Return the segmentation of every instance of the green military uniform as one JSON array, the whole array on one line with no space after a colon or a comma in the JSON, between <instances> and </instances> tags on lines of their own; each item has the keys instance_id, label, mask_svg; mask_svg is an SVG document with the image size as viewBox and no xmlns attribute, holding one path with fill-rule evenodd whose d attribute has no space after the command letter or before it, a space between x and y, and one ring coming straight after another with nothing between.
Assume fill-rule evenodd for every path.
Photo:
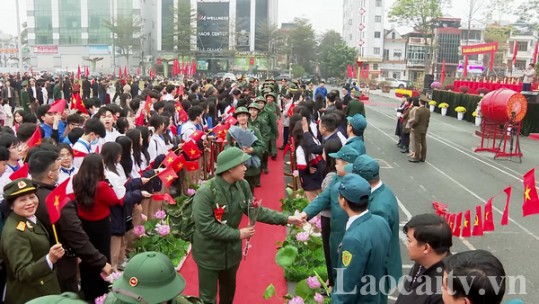
<instances>
[{"instance_id":1,"label":"green military uniform","mask_svg":"<svg viewBox=\"0 0 539 304\"><path fill-rule=\"evenodd\" d=\"M30 111L30 107L29 109L30 103L29 94L27 90L27 87L28 83L26 80L22 82L22 85L23 87L20 92L20 103L23 108L25 112L29 113Z\"/></svg>"},{"instance_id":2,"label":"green military uniform","mask_svg":"<svg viewBox=\"0 0 539 304\"><path fill-rule=\"evenodd\" d=\"M257 116L254 121L250 116L249 121L249 127L254 129L258 129L261 137L257 138L262 142L264 147L268 147L268 144L271 139L271 128L269 122L263 118L262 119L259 115L261 111L259 105L253 102L247 107L250 109L252 108L257 109L259 114ZM261 161L261 169L267 170L267 164L268 154L266 149L263 154ZM256 176L255 182L255 186L260 186L260 174Z\"/></svg>"},{"instance_id":3,"label":"green military uniform","mask_svg":"<svg viewBox=\"0 0 539 304\"><path fill-rule=\"evenodd\" d=\"M385 219L391 231L391 237L389 245L389 250L384 269L384 274L392 277L396 283L402 275L402 263L400 250L399 235L400 230L399 223L399 219L398 202L393 192L380 181L381 185L374 190L370 195L368 208L371 213L379 216ZM369 182L373 180L379 180L379 164L371 157L367 155L360 155L353 163L345 166L345 171L354 173L359 175ZM388 302L388 295L382 295L380 299L380 303L384 304ZM385 281L387 287L389 282ZM386 288L388 291L390 288Z\"/></svg>"},{"instance_id":4,"label":"green military uniform","mask_svg":"<svg viewBox=\"0 0 539 304\"><path fill-rule=\"evenodd\" d=\"M81 300L80 300L76 294L72 292L66 292L59 295L52 295L40 297L30 301L25 304L84 304L88 302Z\"/></svg>"},{"instance_id":5,"label":"green military uniform","mask_svg":"<svg viewBox=\"0 0 539 304\"><path fill-rule=\"evenodd\" d=\"M343 291L331 293L331 304L364 304L368 303L377 304L382 296L379 282L383 279L386 259L389 250L390 236L390 230L384 219L368 211L347 224L347 227L338 250L338 264L334 266L342 270L342 276L336 281L334 290ZM339 194L346 199L347 204L368 208L367 198L370 194L370 184L360 176L354 173L345 175L338 186ZM373 292L359 292L369 286ZM370 284L373 277L375 280Z\"/></svg>"},{"instance_id":6,"label":"green military uniform","mask_svg":"<svg viewBox=\"0 0 539 304\"><path fill-rule=\"evenodd\" d=\"M266 147L266 151L273 157L275 157L277 152L276 141L279 134L277 124L277 118L274 113L274 107L266 108L267 102L265 98L261 97L257 97L254 102L256 103L260 102L264 102L265 105L261 112L259 112L259 117L267 121L269 124L271 132L270 135L270 139ZM263 168L267 168L267 156L265 156L265 161L263 159ZM265 162L266 166L264 167L264 163Z\"/></svg>"},{"instance_id":7,"label":"green military uniform","mask_svg":"<svg viewBox=\"0 0 539 304\"><path fill-rule=\"evenodd\" d=\"M258 156L262 160L266 150L266 148L263 141L261 140L263 137L260 132L255 126L249 125L248 127L254 134L257 139L252 145L251 148L253 148L253 155ZM247 169L245 174L245 178L248 182L251 188L251 190L253 193L256 182L257 177L259 177L261 173L261 167L256 167L252 166ZM226 138L227 142L227 147L236 147L241 148L239 144L233 138L229 131ZM239 107L234 114L235 118L239 114L244 113L250 115L246 107Z\"/></svg>"},{"instance_id":8,"label":"green military uniform","mask_svg":"<svg viewBox=\"0 0 539 304\"><path fill-rule=\"evenodd\" d=\"M267 101L266 104L265 109L267 106L268 110L270 110L275 115L276 119L279 119L281 114L281 112L277 103L277 97L276 93L273 92L275 91L268 91L270 92L265 92L264 97L266 100ZM271 96L273 97L273 101L270 102L267 98L267 96Z\"/></svg>"},{"instance_id":9,"label":"green military uniform","mask_svg":"<svg viewBox=\"0 0 539 304\"><path fill-rule=\"evenodd\" d=\"M201 186L194 197L193 206L193 213L195 225L194 237L192 247L193 257L198 266L199 278L199 297L206 303L216 303L217 287L219 282L220 303L233 303L236 285L236 273L242 258L242 241L240 237L239 225L244 214L247 214L249 201L253 198L248 188L246 181L237 181L231 184L224 180L221 174L247 161L251 157L243 152L238 148L232 147L225 150L218 155L217 162L216 176ZM288 216L273 210L260 207L256 221L272 224L287 225ZM218 215L217 209L222 210L222 216Z\"/></svg>"},{"instance_id":10,"label":"green military uniform","mask_svg":"<svg viewBox=\"0 0 539 304\"><path fill-rule=\"evenodd\" d=\"M360 114L366 117L365 112L365 108L364 103L360 100L358 99L362 96L360 91L356 91L352 90L352 95L354 98L350 101L346 107L345 111L345 115L348 116L353 116L356 114Z\"/></svg>"},{"instance_id":11,"label":"green military uniform","mask_svg":"<svg viewBox=\"0 0 539 304\"><path fill-rule=\"evenodd\" d=\"M28 218L20 216L13 211L5 222L0 241L0 253L7 275L6 280L5 303L15 304L20 303L25 303L30 300L46 295L61 294L59 283L54 268L50 267L46 259L50 248L48 232L36 218ZM18 196L35 193L35 187L29 179L18 179L4 186L4 198L10 206Z\"/></svg>"},{"instance_id":12,"label":"green military uniform","mask_svg":"<svg viewBox=\"0 0 539 304\"><path fill-rule=\"evenodd\" d=\"M61 99L62 99L62 93L63 95L62 86L61 88L60 83L58 83L54 85L53 90L53 98L55 101ZM96 97L98 96L93 96Z\"/></svg>"}]
</instances>

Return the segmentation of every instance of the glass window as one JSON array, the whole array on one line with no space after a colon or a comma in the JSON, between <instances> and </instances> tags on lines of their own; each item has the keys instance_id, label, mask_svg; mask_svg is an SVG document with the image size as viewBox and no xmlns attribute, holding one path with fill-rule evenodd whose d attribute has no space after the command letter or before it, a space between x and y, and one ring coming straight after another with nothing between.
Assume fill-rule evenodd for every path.
<instances>
[{"instance_id":1,"label":"glass window","mask_svg":"<svg viewBox=\"0 0 539 304\"><path fill-rule=\"evenodd\" d=\"M379 69L379 65L376 63L374 64L373 65L373 70L378 70Z\"/></svg>"},{"instance_id":2,"label":"glass window","mask_svg":"<svg viewBox=\"0 0 539 304\"><path fill-rule=\"evenodd\" d=\"M375 16L375 22L377 23L381 23L382 17L380 16Z\"/></svg>"},{"instance_id":3,"label":"glass window","mask_svg":"<svg viewBox=\"0 0 539 304\"><path fill-rule=\"evenodd\" d=\"M59 30L60 44L81 44L81 5L80 1L63 0L59 0L58 4L61 9L61 15L59 19Z\"/></svg>"},{"instance_id":4,"label":"glass window","mask_svg":"<svg viewBox=\"0 0 539 304\"><path fill-rule=\"evenodd\" d=\"M389 60L389 51L388 49L384 49L383 59L385 60Z\"/></svg>"},{"instance_id":5,"label":"glass window","mask_svg":"<svg viewBox=\"0 0 539 304\"><path fill-rule=\"evenodd\" d=\"M382 0L376 0L376 7L382 7Z\"/></svg>"},{"instance_id":6,"label":"glass window","mask_svg":"<svg viewBox=\"0 0 539 304\"><path fill-rule=\"evenodd\" d=\"M380 48L379 47L375 47L374 50L374 54L380 54Z\"/></svg>"},{"instance_id":7,"label":"glass window","mask_svg":"<svg viewBox=\"0 0 539 304\"><path fill-rule=\"evenodd\" d=\"M110 30L103 26L103 20L110 20L111 17L110 12L110 0L93 0L88 2L88 44L111 44L111 34Z\"/></svg>"},{"instance_id":8,"label":"glass window","mask_svg":"<svg viewBox=\"0 0 539 304\"><path fill-rule=\"evenodd\" d=\"M381 36L381 32L377 31L375 31L374 34L374 38L380 38Z\"/></svg>"},{"instance_id":9,"label":"glass window","mask_svg":"<svg viewBox=\"0 0 539 304\"><path fill-rule=\"evenodd\" d=\"M393 57L399 58L399 60L402 55L402 50L399 49L395 49L393 53Z\"/></svg>"},{"instance_id":10,"label":"glass window","mask_svg":"<svg viewBox=\"0 0 539 304\"><path fill-rule=\"evenodd\" d=\"M131 0L117 0L117 6L118 4L117 11L117 15L120 16L132 16L133 12L133 1Z\"/></svg>"},{"instance_id":11,"label":"glass window","mask_svg":"<svg viewBox=\"0 0 539 304\"><path fill-rule=\"evenodd\" d=\"M518 44L518 52L527 52L528 48L528 42L522 41L522 42L520 41L516 44ZM514 44L513 42L513 46L514 48Z\"/></svg>"},{"instance_id":12,"label":"glass window","mask_svg":"<svg viewBox=\"0 0 539 304\"><path fill-rule=\"evenodd\" d=\"M161 26L162 33L161 48L164 51L172 51L174 47L174 13L173 15L174 7L174 0L162 0L161 11L162 15L161 20L162 21Z\"/></svg>"},{"instance_id":13,"label":"glass window","mask_svg":"<svg viewBox=\"0 0 539 304\"><path fill-rule=\"evenodd\" d=\"M34 6L35 26L36 44L53 44L52 25L52 13L51 0L41 0L39 1L35 1Z\"/></svg>"},{"instance_id":14,"label":"glass window","mask_svg":"<svg viewBox=\"0 0 539 304\"><path fill-rule=\"evenodd\" d=\"M515 69L525 70L526 68L526 60L516 60L515 65Z\"/></svg>"}]
</instances>

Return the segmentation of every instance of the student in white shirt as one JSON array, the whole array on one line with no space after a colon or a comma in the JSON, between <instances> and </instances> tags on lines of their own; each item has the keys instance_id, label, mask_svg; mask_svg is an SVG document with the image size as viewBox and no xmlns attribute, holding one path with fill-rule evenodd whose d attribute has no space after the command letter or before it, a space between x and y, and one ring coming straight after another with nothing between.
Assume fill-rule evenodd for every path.
<instances>
[{"instance_id":1,"label":"student in white shirt","mask_svg":"<svg viewBox=\"0 0 539 304\"><path fill-rule=\"evenodd\" d=\"M102 122L105 127L106 135L99 140L98 145L101 149L105 142L114 142L117 137L121 135L114 127L114 119L115 115L111 109L107 107L102 107L97 111L96 117Z\"/></svg>"},{"instance_id":2,"label":"student in white shirt","mask_svg":"<svg viewBox=\"0 0 539 304\"><path fill-rule=\"evenodd\" d=\"M79 168L82 163L84 156L88 154L93 153L98 144L99 138L105 137L106 133L104 125L97 119L92 118L92 119L87 120L83 128L84 129L84 133L77 141L73 146L74 154L74 158L73 163L75 167ZM80 156L76 156L75 154L80 154ZM80 153L75 152L79 151Z\"/></svg>"},{"instance_id":3,"label":"student in white shirt","mask_svg":"<svg viewBox=\"0 0 539 304\"><path fill-rule=\"evenodd\" d=\"M150 123L149 121L150 126L154 129L153 135L151 136L151 140L149 144L148 150L150 158L150 161L154 161L158 155L166 155L168 152L167 146L165 142L162 134L166 131L166 127L168 119L167 117L159 115L155 115L150 118Z\"/></svg>"},{"instance_id":4,"label":"student in white shirt","mask_svg":"<svg viewBox=\"0 0 539 304\"><path fill-rule=\"evenodd\" d=\"M65 143L59 143L58 146L59 152L59 156L61 160L61 166L60 168L58 184L60 184L69 178L74 176L78 172L78 168L73 165L73 151L72 147Z\"/></svg>"},{"instance_id":5,"label":"student in white shirt","mask_svg":"<svg viewBox=\"0 0 539 304\"><path fill-rule=\"evenodd\" d=\"M181 130L181 134L182 142L190 141L189 140L191 135L196 131L197 131L197 125L201 123L203 111L201 110L203 109L198 106L194 106L188 109L188 111L189 121L188 121L182 125Z\"/></svg>"}]
</instances>

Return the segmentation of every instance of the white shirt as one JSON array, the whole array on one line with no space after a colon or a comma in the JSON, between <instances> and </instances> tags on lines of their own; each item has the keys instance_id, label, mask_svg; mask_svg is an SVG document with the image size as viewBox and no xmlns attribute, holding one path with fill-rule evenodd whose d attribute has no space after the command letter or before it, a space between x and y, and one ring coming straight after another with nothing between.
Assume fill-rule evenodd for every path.
<instances>
[{"instance_id":1,"label":"white shirt","mask_svg":"<svg viewBox=\"0 0 539 304\"><path fill-rule=\"evenodd\" d=\"M342 146L346 145L348 139L339 131L337 131L337 135L341 142Z\"/></svg>"},{"instance_id":2,"label":"white shirt","mask_svg":"<svg viewBox=\"0 0 539 304\"><path fill-rule=\"evenodd\" d=\"M112 131L106 131L106 134L104 138L100 138L98 141L99 151L101 151L104 144L104 143L109 142L115 142L116 138L122 135L117 130L113 128Z\"/></svg>"},{"instance_id":3,"label":"white shirt","mask_svg":"<svg viewBox=\"0 0 539 304\"><path fill-rule=\"evenodd\" d=\"M72 147L73 150L77 150L84 153L89 154L93 152L90 143L82 138L79 138L79 139ZM84 158L85 157L74 157L73 160L73 164L76 168L80 168L81 165ZM90 147L90 149L87 148Z\"/></svg>"},{"instance_id":4,"label":"white shirt","mask_svg":"<svg viewBox=\"0 0 539 304\"><path fill-rule=\"evenodd\" d=\"M379 180L379 181L375 186L371 187L371 193L373 192L382 186L382 184L383 184L381 180Z\"/></svg>"},{"instance_id":5,"label":"white shirt","mask_svg":"<svg viewBox=\"0 0 539 304\"><path fill-rule=\"evenodd\" d=\"M116 169L119 173L117 174L105 168L105 176L106 178L112 186L112 188L118 198L120 199L124 197L126 193L125 183L127 180L125 173L122 166L119 164L116 165Z\"/></svg>"},{"instance_id":6,"label":"white shirt","mask_svg":"<svg viewBox=\"0 0 539 304\"><path fill-rule=\"evenodd\" d=\"M71 169L68 169L61 167L60 170L58 182L58 184L60 184L70 177L72 177L77 174L78 170L78 168L73 165Z\"/></svg>"},{"instance_id":7,"label":"white shirt","mask_svg":"<svg viewBox=\"0 0 539 304\"><path fill-rule=\"evenodd\" d=\"M349 217L349 218L346 224L346 230L348 230L352 223L357 219L364 215L368 212L368 209L367 209L360 214Z\"/></svg>"},{"instance_id":8,"label":"white shirt","mask_svg":"<svg viewBox=\"0 0 539 304\"><path fill-rule=\"evenodd\" d=\"M164 140L161 136L157 134L153 134L150 141L149 145L148 150L150 157L150 161L154 161L158 155L162 154L166 155L168 152L165 141Z\"/></svg>"},{"instance_id":9,"label":"white shirt","mask_svg":"<svg viewBox=\"0 0 539 304\"><path fill-rule=\"evenodd\" d=\"M181 128L181 137L183 142L185 142L189 141L190 138L189 137L197 130L196 125L192 122L190 121L188 121L182 125Z\"/></svg>"},{"instance_id":10,"label":"white shirt","mask_svg":"<svg viewBox=\"0 0 539 304\"><path fill-rule=\"evenodd\" d=\"M42 87L41 90L43 97L44 103L47 104L48 102L48 92L46 88L44 87Z\"/></svg>"}]
</instances>

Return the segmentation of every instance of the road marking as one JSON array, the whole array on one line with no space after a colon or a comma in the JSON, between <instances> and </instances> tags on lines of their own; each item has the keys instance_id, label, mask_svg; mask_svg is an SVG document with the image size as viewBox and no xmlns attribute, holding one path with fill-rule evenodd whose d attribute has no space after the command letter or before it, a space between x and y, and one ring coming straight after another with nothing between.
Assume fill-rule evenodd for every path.
<instances>
[{"instance_id":1,"label":"road marking","mask_svg":"<svg viewBox=\"0 0 539 304\"><path fill-rule=\"evenodd\" d=\"M418 185L420 189L421 188L424 192L429 192L427 190L423 185L420 184Z\"/></svg>"},{"instance_id":2,"label":"road marking","mask_svg":"<svg viewBox=\"0 0 539 304\"><path fill-rule=\"evenodd\" d=\"M428 161L424 162L446 177L456 184L461 188L475 197L482 202L487 202L483 198L447 174L442 170L438 168L432 164ZM515 220L509 216L509 220L526 233L535 239L539 241L539 236L536 235ZM511 174L493 166L473 156L469 156L475 159L502 172L519 180L522 180ZM370 121L369 125L388 137L393 141L397 142L393 137L388 134L371 122ZM504 213L501 210L494 206L493 205L493 209L501 215ZM403 204L399 204L399 206Z\"/></svg>"},{"instance_id":3,"label":"road marking","mask_svg":"<svg viewBox=\"0 0 539 304\"><path fill-rule=\"evenodd\" d=\"M389 169L393 169L393 167L386 161L382 159L375 159L378 163L380 168Z\"/></svg>"},{"instance_id":4,"label":"road marking","mask_svg":"<svg viewBox=\"0 0 539 304\"><path fill-rule=\"evenodd\" d=\"M410 221L411 217L412 219L412 214L410 212L398 198L399 197L396 197L398 204L399 207L405 215L407 219L406 222Z\"/></svg>"}]
</instances>

